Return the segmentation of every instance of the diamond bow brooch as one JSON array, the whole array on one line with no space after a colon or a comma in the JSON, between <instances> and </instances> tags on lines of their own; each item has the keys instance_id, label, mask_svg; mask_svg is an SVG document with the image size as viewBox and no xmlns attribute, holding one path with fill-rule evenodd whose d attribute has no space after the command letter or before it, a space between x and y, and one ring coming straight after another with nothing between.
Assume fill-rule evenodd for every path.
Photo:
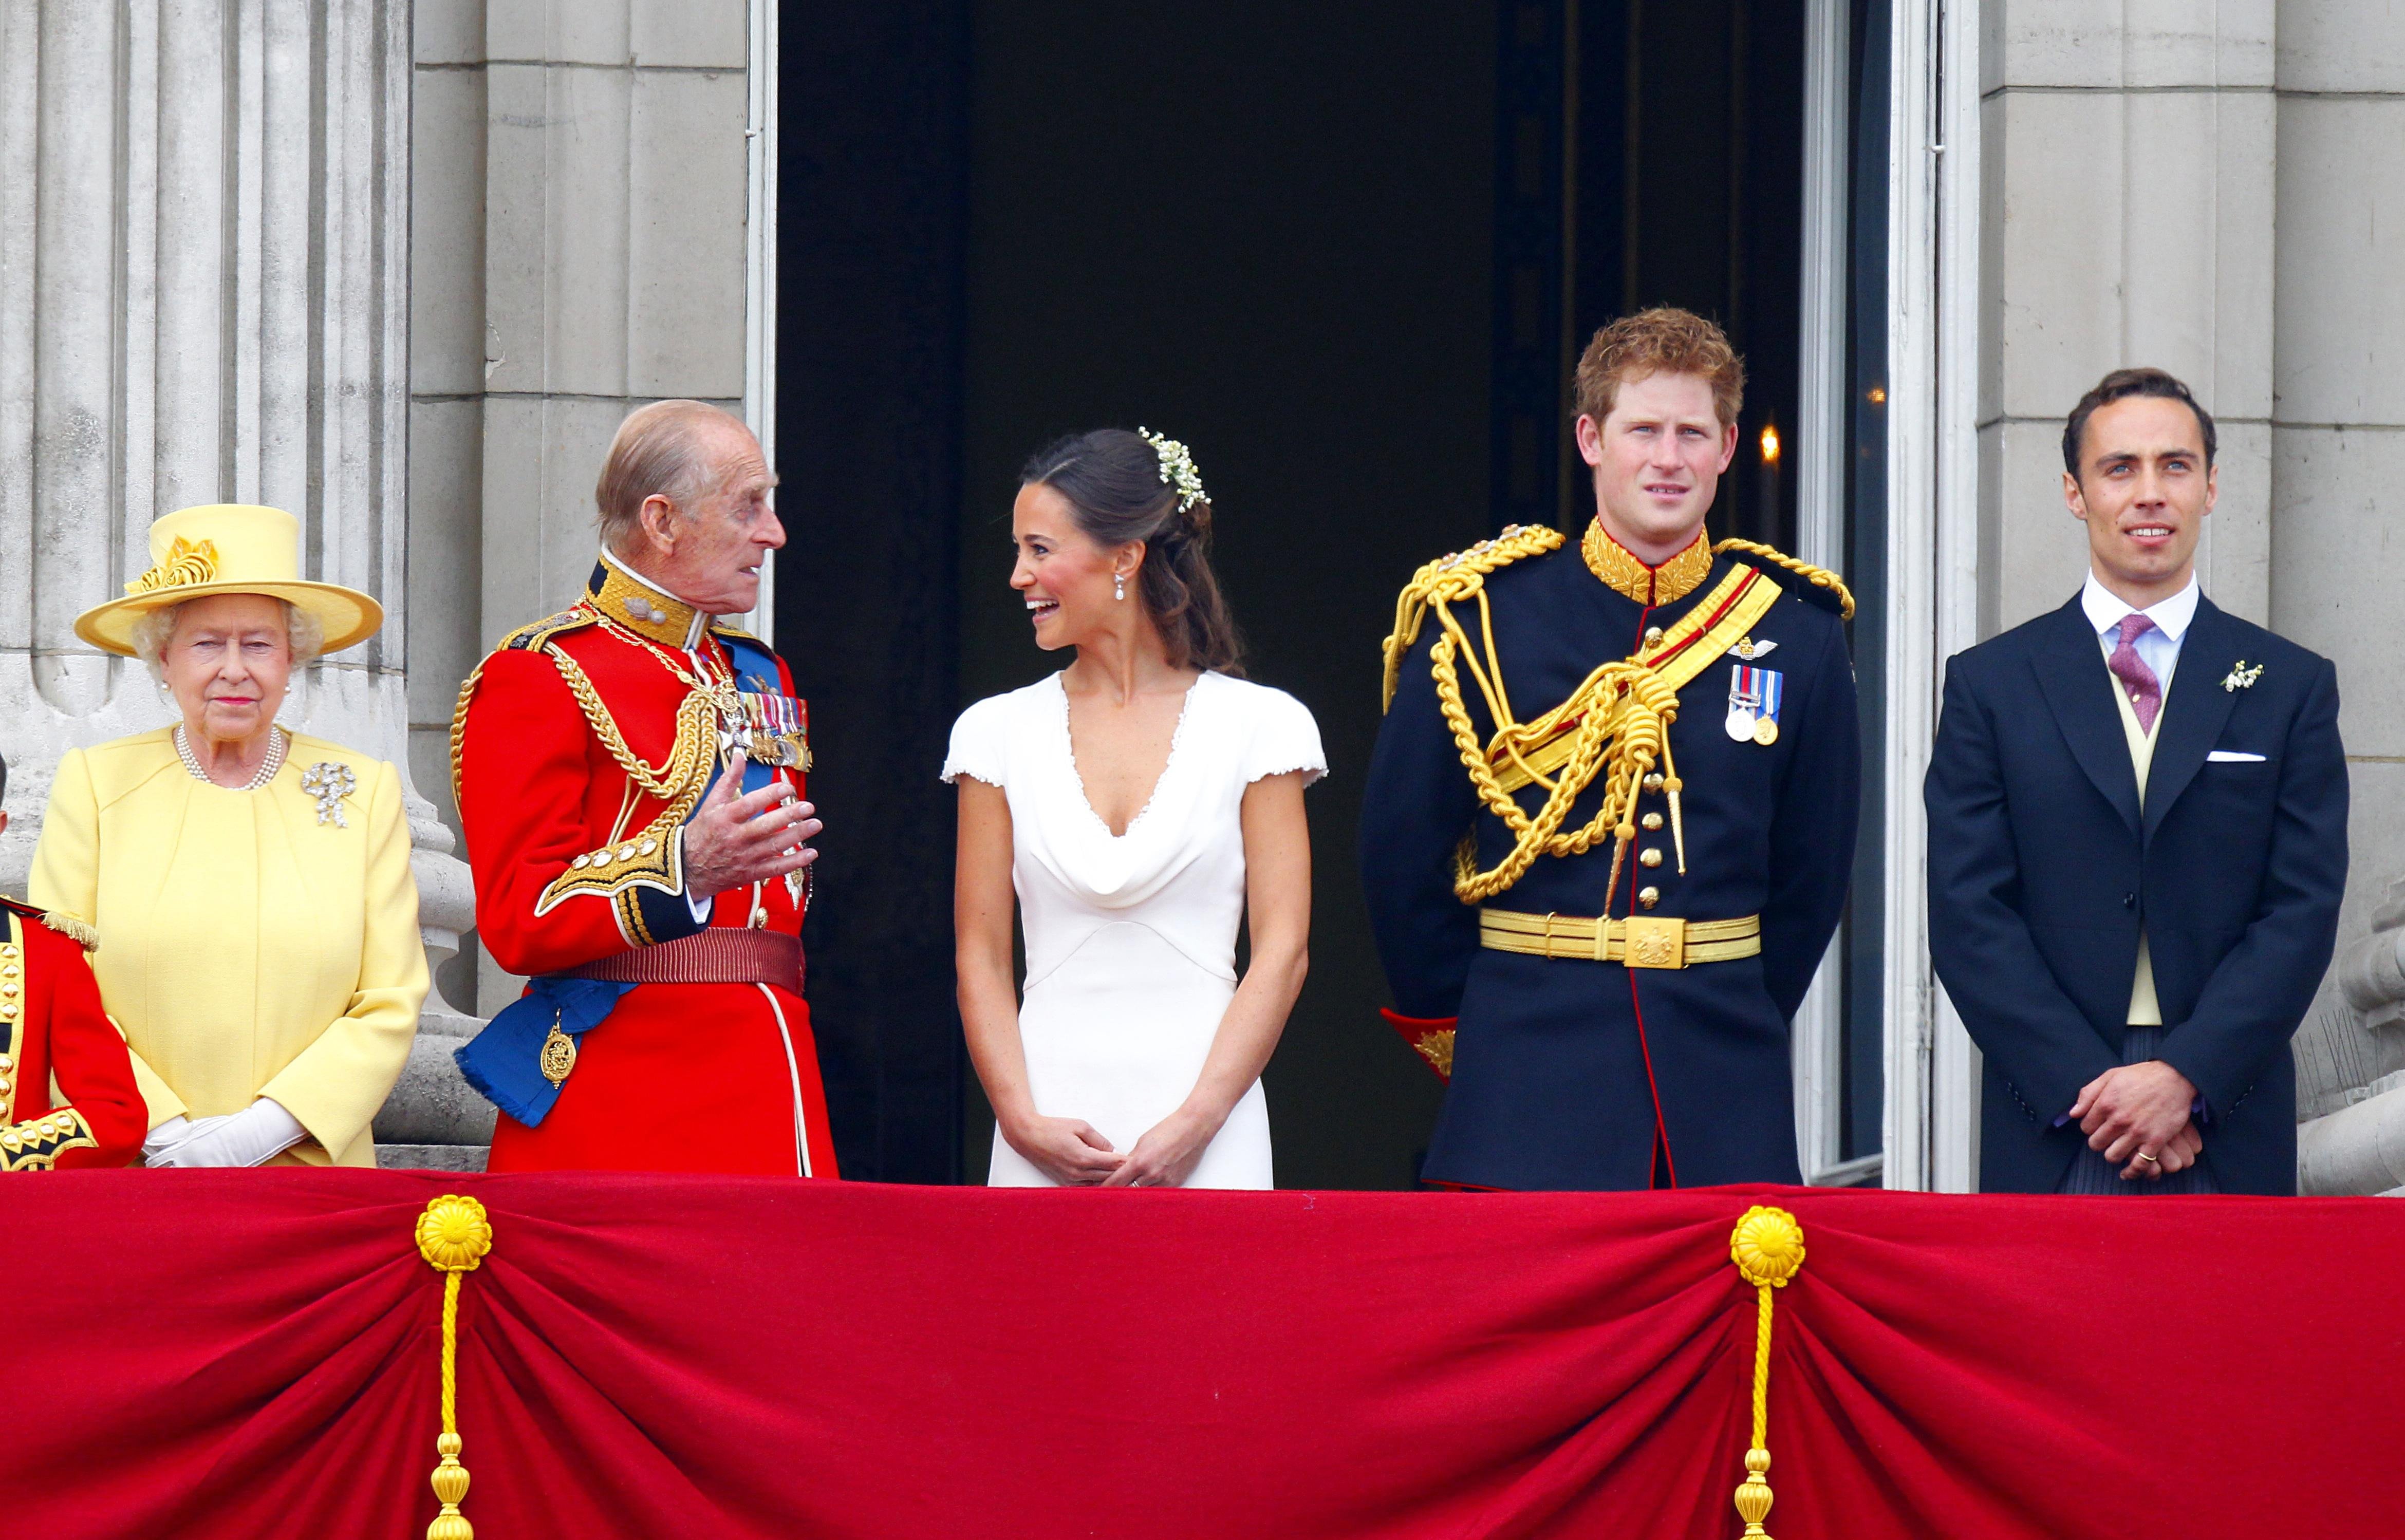
<instances>
[{"instance_id":1,"label":"diamond bow brooch","mask_svg":"<svg viewBox=\"0 0 2405 1540\"><path fill-rule=\"evenodd\" d=\"M2258 664L2250 667L2242 658L2236 662L2232 669L2220 682L2226 693L2234 693L2239 690L2252 687L2263 672L2263 665Z\"/></svg>"},{"instance_id":2,"label":"diamond bow brooch","mask_svg":"<svg viewBox=\"0 0 2405 1540\"><path fill-rule=\"evenodd\" d=\"M357 777L349 765L333 762L318 762L308 768L301 779L302 789L317 800L316 821L320 826L331 822L339 827L347 828L347 817L342 802L356 791Z\"/></svg>"}]
</instances>

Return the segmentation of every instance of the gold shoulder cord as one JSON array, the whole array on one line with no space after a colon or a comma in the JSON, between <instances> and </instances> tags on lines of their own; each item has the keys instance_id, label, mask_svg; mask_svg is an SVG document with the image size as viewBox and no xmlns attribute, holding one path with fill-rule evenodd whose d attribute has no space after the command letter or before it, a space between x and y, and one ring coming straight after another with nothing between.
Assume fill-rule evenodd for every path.
<instances>
[{"instance_id":1,"label":"gold shoulder cord","mask_svg":"<svg viewBox=\"0 0 2405 1540\"><path fill-rule=\"evenodd\" d=\"M1714 554L1740 552L1762 557L1803 578L1814 586L1834 592L1840 603L1840 620L1849 622L1855 617L1855 603L1848 587L1835 574L1800 560L1762 543L1729 538L1719 542L1713 548Z\"/></svg>"},{"instance_id":2,"label":"gold shoulder cord","mask_svg":"<svg viewBox=\"0 0 2405 1540\"><path fill-rule=\"evenodd\" d=\"M1384 699L1390 708L1403 662L1431 611L1444 631L1431 646L1430 666L1439 704L1480 801L1513 833L1513 847L1495 868L1481 872L1468 835L1457 854L1455 890L1464 904L1478 904L1515 885L1539 857L1584 854L1610 833L1615 845L1607 891L1614 890L1626 848L1636 833L1634 810L1642 778L1660 763L1675 822L1681 784L1669 751L1668 729L1678 713L1677 683L1639 658L1618 659L1597 666L1564 702L1527 723L1516 721L1506 693L1484 583L1486 575L1509 563L1560 548L1565 537L1552 528L1513 526L1495 539L1421 567L1399 597L1395 628L1385 643ZM1760 553L1823 586L1835 588L1850 615L1851 600L1833 576L1751 542L1723 541L1714 553L1736 549ZM1490 743L1482 746L1464 702L1459 675L1466 663L1498 728ZM1594 819L1570 833L1561 832L1573 804L1601 776L1606 793ZM1533 818L1520 806L1497 772L1498 759L1512 766L1515 783L1542 786L1548 795ZM1483 661L1450 606L1471 598L1477 602ZM1536 748L1568 735L1569 748L1554 765L1541 768L1528 762Z\"/></svg>"}]
</instances>

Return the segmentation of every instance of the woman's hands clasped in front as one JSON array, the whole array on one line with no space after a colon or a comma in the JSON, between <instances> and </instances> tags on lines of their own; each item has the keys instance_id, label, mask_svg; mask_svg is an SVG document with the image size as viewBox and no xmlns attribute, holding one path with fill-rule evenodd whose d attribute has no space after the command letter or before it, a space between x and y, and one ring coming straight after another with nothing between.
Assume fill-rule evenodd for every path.
<instances>
[{"instance_id":1,"label":"woman's hands clasped in front","mask_svg":"<svg viewBox=\"0 0 2405 1540\"><path fill-rule=\"evenodd\" d=\"M1084 1120L1029 1113L1004 1122L1004 1137L1018 1153L1060 1184L1084 1186L1182 1186L1191 1175L1224 1121L1183 1107L1145 1133L1129 1153L1117 1153L1107 1138Z\"/></svg>"},{"instance_id":2,"label":"woman's hands clasped in front","mask_svg":"<svg viewBox=\"0 0 2405 1540\"><path fill-rule=\"evenodd\" d=\"M1107 1137L1081 1119L1043 1115L1031 1111L1001 1121L1004 1136L1012 1148L1050 1179L1063 1185L1087 1186L1114 1184L1128 1157L1115 1151Z\"/></svg>"},{"instance_id":3,"label":"woman's hands clasped in front","mask_svg":"<svg viewBox=\"0 0 2405 1540\"><path fill-rule=\"evenodd\" d=\"M1117 1169L1102 1184L1107 1186L1184 1186L1225 1121L1225 1113L1215 1119L1183 1107L1145 1133Z\"/></svg>"}]
</instances>

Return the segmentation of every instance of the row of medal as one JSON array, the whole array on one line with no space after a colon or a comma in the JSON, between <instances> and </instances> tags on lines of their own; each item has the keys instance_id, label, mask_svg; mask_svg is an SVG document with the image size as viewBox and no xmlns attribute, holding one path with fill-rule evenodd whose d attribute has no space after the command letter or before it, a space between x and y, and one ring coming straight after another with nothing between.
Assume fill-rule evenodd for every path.
<instances>
[{"instance_id":1,"label":"row of medal","mask_svg":"<svg viewBox=\"0 0 2405 1540\"><path fill-rule=\"evenodd\" d=\"M1782 676L1777 671L1755 665L1741 664L1733 665L1728 709L1724 724L1727 735L1737 742L1750 742L1765 747L1775 744L1779 735L1779 720L1783 686ZM1768 651L1768 644L1757 644L1755 651Z\"/></svg>"}]
</instances>

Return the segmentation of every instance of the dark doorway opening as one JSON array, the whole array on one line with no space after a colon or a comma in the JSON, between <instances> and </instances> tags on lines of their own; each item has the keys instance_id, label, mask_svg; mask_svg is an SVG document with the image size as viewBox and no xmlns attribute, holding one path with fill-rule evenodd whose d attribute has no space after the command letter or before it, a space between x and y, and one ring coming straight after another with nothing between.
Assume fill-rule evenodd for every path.
<instances>
[{"instance_id":1,"label":"dark doorway opening","mask_svg":"<svg viewBox=\"0 0 2405 1540\"><path fill-rule=\"evenodd\" d=\"M782 10L779 467L792 546L780 566L778 637L811 701L824 836L809 990L846 1174L890 1181L982 1180L992 1127L962 1054L950 991L951 792L935 780L950 720L964 703L1034 680L1069 660L1035 650L1007 578L1007 513L1022 458L1060 432L1143 423L1189 442L1217 507L1218 561L1261 679L1299 696L1319 720L1332 775L1309 794L1316 873L1312 976L1266 1078L1282 1186L1409 1187L1440 1096L1437 1082L1376 1018L1386 999L1354 871L1361 777L1378 724L1378 651L1399 585L1418 565L1510 521L1582 523L1585 482L1568 463L1566 370L1588 332L1632 303L1684 303L1728 325L1751 375L1741 455L1714 515L1715 530L1791 544L1794 494L1761 465L1760 428L1794 419L1800 21L1769 0L1335 1L1282 8L1188 0L1115 7L1063 0L825 0Z\"/></svg>"},{"instance_id":2,"label":"dark doorway opening","mask_svg":"<svg viewBox=\"0 0 2405 1540\"><path fill-rule=\"evenodd\" d=\"M1510 0L1499 8L1494 522L1580 524L1592 512L1586 477L1570 435L1569 369L1594 331L1615 317L1654 305L1678 305L1719 322L1746 360L1748 380L1738 452L1711 516L1711 531L1795 549L1796 490L1783 468L1797 423L1804 7L1788 0Z\"/></svg>"}]
</instances>

